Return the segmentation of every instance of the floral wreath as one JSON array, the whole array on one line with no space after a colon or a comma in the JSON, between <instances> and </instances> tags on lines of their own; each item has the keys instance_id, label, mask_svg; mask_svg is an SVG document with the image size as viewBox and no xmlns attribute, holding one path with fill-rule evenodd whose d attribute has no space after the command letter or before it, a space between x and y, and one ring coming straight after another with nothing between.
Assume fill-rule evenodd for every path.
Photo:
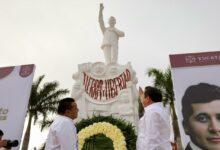
<instances>
[{"instance_id":1,"label":"floral wreath","mask_svg":"<svg viewBox=\"0 0 220 150\"><path fill-rule=\"evenodd\" d=\"M107 137L111 139L113 142L113 144L114 150L127 150L126 145L125 137L124 136L120 129L116 126L111 124L112 123L104 122L97 122L99 123L94 123L81 130L78 134L79 146L79 150L82 150L84 144L86 139L92 136L99 134L103 134Z\"/></svg>"},{"instance_id":2,"label":"floral wreath","mask_svg":"<svg viewBox=\"0 0 220 150\"><path fill-rule=\"evenodd\" d=\"M77 130L79 142L80 150L84 149L88 149L88 150L96 148L97 150L110 149L119 150L123 150L123 147L118 149L114 147L117 146L125 145L122 147L126 146L126 150L135 150L136 148L136 144L137 136L135 130L135 128L132 123L123 119L122 118L110 115L110 116L93 115L91 118L83 119L80 121L76 123ZM107 137L109 133L111 135L116 135L117 139L118 140L115 140L115 136L110 137L112 136ZM125 138L121 138L119 143L119 136L123 136ZM119 144L124 142L122 142L123 141L124 139L125 143L123 144ZM87 127L91 126L89 131ZM106 123L111 125L106 125ZM118 143L113 143L116 141ZM97 143L98 145L94 144ZM92 127L93 130L91 130ZM120 134L115 134L118 133Z\"/></svg>"}]
</instances>

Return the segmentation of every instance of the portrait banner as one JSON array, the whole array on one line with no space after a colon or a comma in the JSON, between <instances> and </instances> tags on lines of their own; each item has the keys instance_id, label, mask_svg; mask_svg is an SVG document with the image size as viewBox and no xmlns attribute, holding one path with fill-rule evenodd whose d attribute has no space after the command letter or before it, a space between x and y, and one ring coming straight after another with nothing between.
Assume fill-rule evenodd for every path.
<instances>
[{"instance_id":1,"label":"portrait banner","mask_svg":"<svg viewBox=\"0 0 220 150\"><path fill-rule=\"evenodd\" d=\"M10 140L10 142L12 146L12 150L18 150L20 146L24 123L27 112L27 108L31 90L33 79L35 67L35 65L31 64L29 65L14 66L8 67L1 67L0 70L0 129L2 134L3 132L2 140Z\"/></svg>"},{"instance_id":2,"label":"portrait banner","mask_svg":"<svg viewBox=\"0 0 220 150\"><path fill-rule=\"evenodd\" d=\"M175 105L178 117L178 121L180 129L181 137L183 143L184 149L188 150L201 149L209 149L215 150L220 149L220 77L220 51L215 51L213 52L194 53L182 54L170 55L170 59L172 74L172 78L174 89L175 101Z\"/></svg>"}]
</instances>

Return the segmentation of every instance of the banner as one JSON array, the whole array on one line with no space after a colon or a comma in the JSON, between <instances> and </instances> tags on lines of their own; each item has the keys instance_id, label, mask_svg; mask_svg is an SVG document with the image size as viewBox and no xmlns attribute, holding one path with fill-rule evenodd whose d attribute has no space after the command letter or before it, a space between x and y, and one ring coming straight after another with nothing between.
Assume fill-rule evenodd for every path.
<instances>
[{"instance_id":1,"label":"banner","mask_svg":"<svg viewBox=\"0 0 220 150\"><path fill-rule=\"evenodd\" d=\"M0 68L0 129L3 133L2 139L11 140L12 144L14 141L14 147L12 147L12 150L18 150L20 146L23 129L24 125L25 117L27 113L27 109L31 88L34 74L35 66L33 64L29 65L16 66L8 67L4 67ZM15 143L20 143L16 146L17 144Z\"/></svg>"},{"instance_id":2,"label":"banner","mask_svg":"<svg viewBox=\"0 0 220 150\"><path fill-rule=\"evenodd\" d=\"M84 72L83 71L84 76L83 83L86 94L90 97L96 101L102 101L102 99L109 100L107 99L112 99L118 96L119 92L122 90L127 88L127 82L130 81L131 81L131 75L129 70L127 68L123 73L118 76L108 79L97 79L93 77L90 76Z\"/></svg>"},{"instance_id":3,"label":"banner","mask_svg":"<svg viewBox=\"0 0 220 150\"><path fill-rule=\"evenodd\" d=\"M172 77L174 89L175 100L175 104L178 116L178 121L180 128L181 136L184 148L188 150L193 149L211 149L215 150L220 149L220 51L214 51L216 52L192 53L186 54L170 55L170 59L172 72Z\"/></svg>"}]
</instances>

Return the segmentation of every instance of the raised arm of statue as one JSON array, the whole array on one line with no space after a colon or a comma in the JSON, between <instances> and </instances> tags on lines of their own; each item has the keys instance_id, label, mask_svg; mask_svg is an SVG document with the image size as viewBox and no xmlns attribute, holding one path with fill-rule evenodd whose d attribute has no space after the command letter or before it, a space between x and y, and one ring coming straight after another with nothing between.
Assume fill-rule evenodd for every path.
<instances>
[{"instance_id":1,"label":"raised arm of statue","mask_svg":"<svg viewBox=\"0 0 220 150\"><path fill-rule=\"evenodd\" d=\"M104 33L106 29L103 18L103 11L104 7L102 3L100 3L99 16L99 22L102 33L104 34Z\"/></svg>"}]
</instances>

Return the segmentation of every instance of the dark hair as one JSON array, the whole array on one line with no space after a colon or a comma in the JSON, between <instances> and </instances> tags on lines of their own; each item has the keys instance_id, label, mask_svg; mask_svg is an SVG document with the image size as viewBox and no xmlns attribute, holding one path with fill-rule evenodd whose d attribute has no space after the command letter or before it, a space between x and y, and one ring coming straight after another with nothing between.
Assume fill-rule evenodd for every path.
<instances>
[{"instance_id":1,"label":"dark hair","mask_svg":"<svg viewBox=\"0 0 220 150\"><path fill-rule=\"evenodd\" d=\"M65 98L59 101L58 110L58 114L64 114L66 111L67 110L71 109L72 106L71 105L72 102L74 102L76 101L72 98Z\"/></svg>"},{"instance_id":2,"label":"dark hair","mask_svg":"<svg viewBox=\"0 0 220 150\"><path fill-rule=\"evenodd\" d=\"M2 130L0 128L0 136L3 136L4 134Z\"/></svg>"},{"instance_id":3,"label":"dark hair","mask_svg":"<svg viewBox=\"0 0 220 150\"><path fill-rule=\"evenodd\" d=\"M208 103L214 100L220 99L220 87L206 83L200 83L196 85L192 85L187 88L182 99L182 107L183 121L183 125L186 125L190 116L191 116L193 112L191 104L202 103Z\"/></svg>"},{"instance_id":4,"label":"dark hair","mask_svg":"<svg viewBox=\"0 0 220 150\"><path fill-rule=\"evenodd\" d=\"M160 90L156 88L149 86L145 87L144 95L146 99L147 96L149 96L153 102L162 102L162 94Z\"/></svg>"}]
</instances>

